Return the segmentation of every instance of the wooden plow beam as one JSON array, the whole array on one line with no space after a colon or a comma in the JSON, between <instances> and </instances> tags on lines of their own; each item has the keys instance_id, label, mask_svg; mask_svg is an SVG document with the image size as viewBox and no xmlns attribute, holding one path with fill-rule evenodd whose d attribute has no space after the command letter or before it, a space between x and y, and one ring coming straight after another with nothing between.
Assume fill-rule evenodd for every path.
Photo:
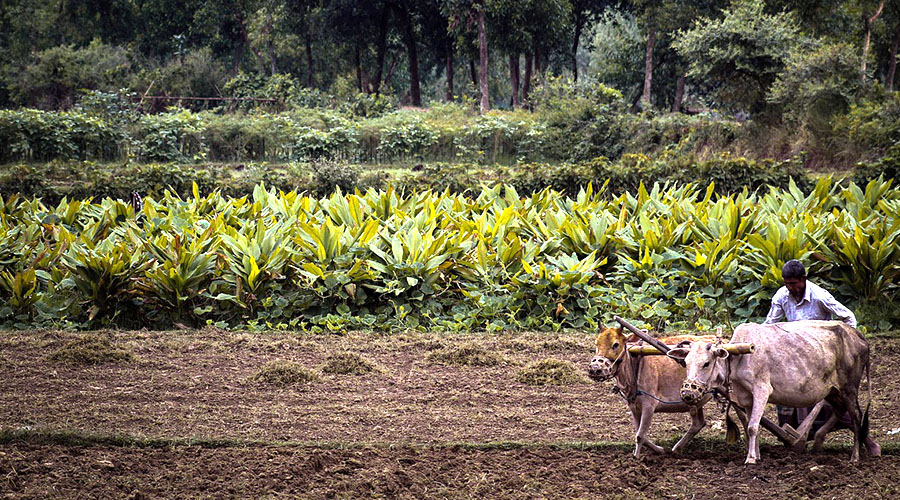
<instances>
[{"instance_id":1,"label":"wooden plow beam","mask_svg":"<svg viewBox=\"0 0 900 500\"><path fill-rule=\"evenodd\" d=\"M784 444L790 447L795 451L805 450L807 432L810 425L822 406L822 401L816 407L811 415L801 424L799 432L787 424L783 428L763 415L760 424ZM640 346L657 352L640 354L645 355L655 355L667 353L672 348L616 315L614 319L631 332L649 344L649 346ZM736 350L749 350L745 353L736 352L733 354L751 354L755 348L752 344L742 344L730 344ZM735 405L734 406L738 412L743 413L743 409ZM685 362L680 361L683 367ZM747 347L737 347L743 345ZM742 420L746 419L745 415Z\"/></svg>"}]
</instances>

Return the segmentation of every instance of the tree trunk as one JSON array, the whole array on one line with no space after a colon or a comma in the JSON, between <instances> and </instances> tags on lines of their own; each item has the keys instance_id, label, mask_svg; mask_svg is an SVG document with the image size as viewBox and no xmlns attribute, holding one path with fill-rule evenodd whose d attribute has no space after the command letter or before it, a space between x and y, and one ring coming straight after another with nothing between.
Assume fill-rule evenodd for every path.
<instances>
[{"instance_id":1,"label":"tree trunk","mask_svg":"<svg viewBox=\"0 0 900 500\"><path fill-rule=\"evenodd\" d=\"M514 109L520 107L519 94L519 55L516 53L509 56L510 75L512 91L511 100L511 107Z\"/></svg>"},{"instance_id":2,"label":"tree trunk","mask_svg":"<svg viewBox=\"0 0 900 500\"><path fill-rule=\"evenodd\" d=\"M389 69L385 78L383 82L382 87L386 88L390 86L394 72L401 57L395 57L389 66Z\"/></svg>"},{"instance_id":3,"label":"tree trunk","mask_svg":"<svg viewBox=\"0 0 900 500\"><path fill-rule=\"evenodd\" d=\"M525 59L524 78L522 86L522 100L526 104L529 98L532 74L533 56L529 53L525 53Z\"/></svg>"},{"instance_id":4,"label":"tree trunk","mask_svg":"<svg viewBox=\"0 0 900 500\"><path fill-rule=\"evenodd\" d=\"M271 75L275 75L278 72L277 67L277 58L275 48L274 36L272 36L272 20L271 13L268 13L266 19L266 25L264 31L264 35L266 39L267 50L270 61L270 71Z\"/></svg>"},{"instance_id":5,"label":"tree trunk","mask_svg":"<svg viewBox=\"0 0 900 500\"><path fill-rule=\"evenodd\" d=\"M653 58L653 54L656 38L656 32L655 27L650 27L650 31L648 37L645 60L645 72L643 92L640 102L643 110L649 110L651 106L651 92L653 71L654 67Z\"/></svg>"},{"instance_id":6,"label":"tree trunk","mask_svg":"<svg viewBox=\"0 0 900 500\"><path fill-rule=\"evenodd\" d=\"M235 58L232 71L235 76L239 72L244 52L248 43L248 38L246 28L245 28L242 14L238 11L237 16L237 20L241 27L239 40L235 52Z\"/></svg>"},{"instance_id":7,"label":"tree trunk","mask_svg":"<svg viewBox=\"0 0 900 500\"><path fill-rule=\"evenodd\" d=\"M539 79L541 71L540 70L540 55L537 42L538 41L534 40L532 46L532 55L533 71L534 71L533 75L535 79Z\"/></svg>"},{"instance_id":8,"label":"tree trunk","mask_svg":"<svg viewBox=\"0 0 900 500\"><path fill-rule=\"evenodd\" d=\"M307 87L311 89L314 85L314 80L313 76L314 72L314 64L311 43L311 37L309 33L307 33L305 39L305 44L307 63Z\"/></svg>"},{"instance_id":9,"label":"tree trunk","mask_svg":"<svg viewBox=\"0 0 900 500\"><path fill-rule=\"evenodd\" d=\"M418 60L415 36L413 26L408 7L405 4L397 7L402 18L404 26L404 42L407 48L409 68L410 84L410 102L412 106L421 107L421 98Z\"/></svg>"},{"instance_id":10,"label":"tree trunk","mask_svg":"<svg viewBox=\"0 0 900 500\"><path fill-rule=\"evenodd\" d=\"M245 44L242 38L235 48L233 66L232 64L231 76L236 76L240 70L240 66L245 48Z\"/></svg>"},{"instance_id":11,"label":"tree trunk","mask_svg":"<svg viewBox=\"0 0 900 500\"><path fill-rule=\"evenodd\" d=\"M900 29L899 27L895 35L891 49L888 67L888 72L886 80L886 88L890 91L894 91L894 80L896 71L898 46L900 43Z\"/></svg>"},{"instance_id":12,"label":"tree trunk","mask_svg":"<svg viewBox=\"0 0 900 500\"><path fill-rule=\"evenodd\" d=\"M886 0L881 0L875 13L870 17L864 17L865 31L862 56L861 69L861 80L864 86L866 83L867 59L870 46L871 28L874 23L880 15L883 9Z\"/></svg>"},{"instance_id":13,"label":"tree trunk","mask_svg":"<svg viewBox=\"0 0 900 500\"><path fill-rule=\"evenodd\" d=\"M277 66L277 58L275 50L274 40L270 39L268 43L268 50L270 61L270 69L271 75L275 75L278 71Z\"/></svg>"},{"instance_id":14,"label":"tree trunk","mask_svg":"<svg viewBox=\"0 0 900 500\"><path fill-rule=\"evenodd\" d=\"M582 33L585 21L585 16L580 12L576 14L574 39L572 49L572 64L573 78L574 82L578 82L578 70L577 53L580 41L580 37Z\"/></svg>"},{"instance_id":15,"label":"tree trunk","mask_svg":"<svg viewBox=\"0 0 900 500\"><path fill-rule=\"evenodd\" d=\"M469 66L471 78L473 85L474 88L479 88L478 80L477 76L477 72L474 61L470 59L469 62Z\"/></svg>"},{"instance_id":16,"label":"tree trunk","mask_svg":"<svg viewBox=\"0 0 900 500\"><path fill-rule=\"evenodd\" d=\"M375 77L372 88L372 93L379 94L382 81L384 63L386 55L387 43L388 6L387 5L382 9L379 26L377 45Z\"/></svg>"},{"instance_id":17,"label":"tree trunk","mask_svg":"<svg viewBox=\"0 0 900 500\"><path fill-rule=\"evenodd\" d=\"M488 43L485 29L484 14L484 6L481 1L477 14L480 69L479 67L479 84L481 93L480 110L482 114L490 110L488 75Z\"/></svg>"},{"instance_id":18,"label":"tree trunk","mask_svg":"<svg viewBox=\"0 0 900 500\"><path fill-rule=\"evenodd\" d=\"M356 69L357 86L360 93L365 92L363 85L361 64L360 57L360 50L358 45L356 45L354 53L354 61Z\"/></svg>"},{"instance_id":19,"label":"tree trunk","mask_svg":"<svg viewBox=\"0 0 900 500\"><path fill-rule=\"evenodd\" d=\"M454 91L454 87L453 78L454 74L453 65L453 49L452 44L448 44L446 51L446 75L447 85L445 98L447 102L453 101Z\"/></svg>"},{"instance_id":20,"label":"tree trunk","mask_svg":"<svg viewBox=\"0 0 900 500\"><path fill-rule=\"evenodd\" d=\"M685 71L681 70L677 83L672 109L672 112L676 113L680 113L682 107L686 80Z\"/></svg>"}]
</instances>

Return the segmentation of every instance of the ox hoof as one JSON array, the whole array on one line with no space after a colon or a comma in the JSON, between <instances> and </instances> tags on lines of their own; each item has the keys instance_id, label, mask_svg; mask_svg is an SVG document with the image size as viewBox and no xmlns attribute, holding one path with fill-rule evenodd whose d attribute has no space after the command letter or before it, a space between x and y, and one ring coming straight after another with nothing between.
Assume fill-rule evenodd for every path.
<instances>
[{"instance_id":1,"label":"ox hoof","mask_svg":"<svg viewBox=\"0 0 900 500\"><path fill-rule=\"evenodd\" d=\"M755 465L757 462L758 461L754 458L747 458L745 462L745 465Z\"/></svg>"},{"instance_id":2,"label":"ox hoof","mask_svg":"<svg viewBox=\"0 0 900 500\"><path fill-rule=\"evenodd\" d=\"M875 457L881 456L881 446L876 442L870 438L867 438L865 445L867 451L870 456Z\"/></svg>"}]
</instances>

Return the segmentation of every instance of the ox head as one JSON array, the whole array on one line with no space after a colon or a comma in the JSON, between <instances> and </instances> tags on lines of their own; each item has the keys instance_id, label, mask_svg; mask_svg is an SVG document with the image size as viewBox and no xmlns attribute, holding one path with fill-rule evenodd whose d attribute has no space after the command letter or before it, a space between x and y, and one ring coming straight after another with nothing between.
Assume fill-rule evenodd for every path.
<instances>
[{"instance_id":1,"label":"ox head","mask_svg":"<svg viewBox=\"0 0 900 500\"><path fill-rule=\"evenodd\" d=\"M601 330L596 339L596 352L588 368L588 375L595 380L602 381L607 380L615 376L618 366L624 357L626 346L626 337L623 333L623 328L605 327L601 325Z\"/></svg>"},{"instance_id":2,"label":"ox head","mask_svg":"<svg viewBox=\"0 0 900 500\"><path fill-rule=\"evenodd\" d=\"M723 361L729 356L729 352L715 343L698 341L691 344L691 346L672 349L666 354L671 358L684 361L686 366L686 376L681 389L681 397L684 402L690 404L696 404L700 403L704 395L724 383L726 375L726 367Z\"/></svg>"}]
</instances>

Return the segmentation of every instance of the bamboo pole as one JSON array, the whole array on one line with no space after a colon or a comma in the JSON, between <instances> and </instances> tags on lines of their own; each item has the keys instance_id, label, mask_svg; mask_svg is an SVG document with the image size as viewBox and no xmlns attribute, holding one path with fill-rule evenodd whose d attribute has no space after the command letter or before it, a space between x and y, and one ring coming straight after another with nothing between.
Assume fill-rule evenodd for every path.
<instances>
[{"instance_id":1,"label":"bamboo pole","mask_svg":"<svg viewBox=\"0 0 900 500\"><path fill-rule=\"evenodd\" d=\"M729 343L720 345L729 353L738 355L743 354L749 354L753 353L755 349L755 345L751 343ZM633 355L660 355L664 354L656 346L648 345L633 345L628 347L629 353ZM673 348L673 346L666 346L668 350Z\"/></svg>"},{"instance_id":2,"label":"bamboo pole","mask_svg":"<svg viewBox=\"0 0 900 500\"><path fill-rule=\"evenodd\" d=\"M614 319L624 327L649 344L659 350L660 355L668 352L671 348L645 332L640 330L622 318L616 315Z\"/></svg>"}]
</instances>

